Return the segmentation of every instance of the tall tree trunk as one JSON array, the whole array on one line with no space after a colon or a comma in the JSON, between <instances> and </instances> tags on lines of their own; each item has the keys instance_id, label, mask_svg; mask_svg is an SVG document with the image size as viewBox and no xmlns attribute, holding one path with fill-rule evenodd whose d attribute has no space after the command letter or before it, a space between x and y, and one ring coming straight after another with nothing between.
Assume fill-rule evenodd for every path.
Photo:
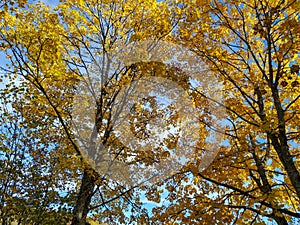
<instances>
[{"instance_id":1,"label":"tall tree trunk","mask_svg":"<svg viewBox=\"0 0 300 225\"><path fill-rule=\"evenodd\" d=\"M289 151L289 148L287 138L285 121L284 117L284 113L285 113L281 105L278 92L276 86L272 86L272 93L274 101L275 108L277 112L277 116L278 122L279 133L278 135L270 133L269 132L269 136L272 142L272 144L278 155L280 160L283 165L292 184L296 192L299 199L300 199L300 175L294 163L293 158Z\"/></svg>"},{"instance_id":2,"label":"tall tree trunk","mask_svg":"<svg viewBox=\"0 0 300 225\"><path fill-rule=\"evenodd\" d=\"M86 225L86 221L87 215L89 211L89 208L93 194L97 177L94 170L90 169L85 169L83 175L80 190L78 194L77 200L73 213L73 217L71 225Z\"/></svg>"}]
</instances>

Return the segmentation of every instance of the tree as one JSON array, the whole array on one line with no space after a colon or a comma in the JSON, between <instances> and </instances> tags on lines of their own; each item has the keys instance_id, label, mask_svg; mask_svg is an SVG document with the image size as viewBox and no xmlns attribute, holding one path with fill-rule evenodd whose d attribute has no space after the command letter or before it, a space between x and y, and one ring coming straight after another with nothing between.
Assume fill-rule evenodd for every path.
<instances>
[{"instance_id":1,"label":"tree","mask_svg":"<svg viewBox=\"0 0 300 225\"><path fill-rule=\"evenodd\" d=\"M54 132L49 122L54 118L45 118L36 117L36 120L27 121L28 117L25 117L28 100L34 97L28 93L24 97L25 85L9 83L1 91L1 112L0 119L1 123L0 132L0 163L1 167L0 188L1 197L0 204L0 210L1 216L0 223L4 225L16 223L17 224L66 224L71 215L71 208L74 201L75 189L71 184L76 182L71 167L62 167L60 162L64 157L64 152L60 142L61 136L57 127ZM62 162L66 163L65 158Z\"/></svg>"},{"instance_id":2,"label":"tree","mask_svg":"<svg viewBox=\"0 0 300 225\"><path fill-rule=\"evenodd\" d=\"M113 100L124 83L135 77L129 64L115 70L111 76L109 68L114 64L109 54L118 47L145 37L152 37L160 38L167 34L172 27L171 18L162 19L164 15L162 10L156 10L160 7L168 12L164 3L141 1L140 6L136 8L136 2L130 1L119 2L77 1L66 1L53 10L41 3L35 4L25 4L24 8L11 7L7 9L7 3L4 4L1 35L2 48L10 61L3 69L7 74L21 76L25 81L26 90L24 94L26 101L24 113L25 120L24 124L33 123L38 128L46 123L47 130L37 129L41 131L33 137L39 139L40 135L53 139L57 134L60 138L56 139L59 143L62 153L68 160L60 164L61 168L68 166L76 171L76 166L80 169L82 180L73 214L72 224L85 224L87 216L90 210L105 206L122 196L126 201L120 200L125 205L119 208L115 207L116 213L122 213L121 209L128 207L130 194L134 187L127 188L107 179L84 160L78 144L75 140L71 128L71 118L72 100L77 91L74 87L80 80L89 79L93 71L93 67L99 68L100 78L104 80L102 84L100 96L95 99L97 103L96 120L94 126L96 134L104 131L103 141L107 147L116 152L125 147L111 134L111 125L109 119ZM153 22L158 23L156 28L147 25ZM16 109L23 108L23 103L18 102ZM87 148L94 150L95 146L91 143ZM91 139L94 138L95 133L91 133ZM125 221L121 215L120 222ZM104 119L109 122L104 124ZM94 196L95 201L91 201Z\"/></svg>"},{"instance_id":3,"label":"tree","mask_svg":"<svg viewBox=\"0 0 300 225\"><path fill-rule=\"evenodd\" d=\"M89 215L102 222L114 223L203 224L265 224L268 219L282 225L297 222L300 217L299 208L300 184L298 148L299 50L300 43L299 2L295 0L208 1L171 1L167 2L145 1L63 1L54 10L41 3L31 4L20 1L5 1L1 6L1 49L7 57L8 63L1 68L9 78L8 83L12 86L22 76L20 93L16 99L5 95L2 99L10 99L13 110L2 116L3 120L11 121L11 127L17 127L19 140L29 140L19 145L20 151L9 152L10 143L5 141L2 148L3 152L18 155L19 171L24 168L38 178L27 190L32 197L37 187L44 195L52 185L59 187L59 182L65 178L78 187L76 203L72 191L66 203L73 206L72 224L85 224ZM182 148L182 141L176 135L176 125L180 120L175 106L170 105L163 110L155 94L139 100L130 97L122 99L140 81L145 81L151 77L165 79L181 87L193 102L194 108L184 113L193 115L196 119L184 135L190 142L188 148ZM125 183L115 178L118 174L108 174L110 168L117 165L98 163L102 156L99 152L103 150L121 164L121 169L112 171L128 173L128 166L151 166L160 161L174 160L175 151L190 150L176 173L164 176L153 186ZM127 49L149 39L153 40L148 46L152 47L164 40L190 50L176 56L176 48L158 48L177 58L171 67L160 62L145 62L141 60L148 49L139 48L135 55L137 59L128 59ZM150 132L159 134L158 129L150 129L150 121L159 118L166 122L164 129L173 131L156 144L156 148L149 148L143 143L151 141ZM31 165L43 165L49 171L54 171L53 182L45 184L43 173L39 168L33 168L21 157L24 151L33 157L40 151L45 153L45 157ZM78 140L72 127L73 121L95 110L91 125L83 122L79 129L91 128L83 140ZM115 116L125 100L131 104L130 113L125 114L123 134L116 133ZM77 115L73 110L82 84L88 89L83 98L92 99L93 108L80 108ZM40 214L50 219L53 212L37 199L33 197L33 203L36 210L42 204ZM210 163L203 153L209 150L213 146L219 153L212 164L204 170ZM219 145L214 145L207 140L212 132L223 135ZM159 204L150 211L142 205L143 195L149 200ZM1 207L1 212L7 219L15 213L14 208ZM4 167L18 178L9 159L2 161ZM60 192L55 192L47 201L63 206L63 202L56 199ZM224 115L214 115L213 104L227 111ZM4 195L14 190L15 185L3 185ZM203 60L210 70L204 75L199 66ZM2 127L2 141L10 138L7 131ZM220 92L210 95L205 90L213 89L215 85ZM178 95L172 87L168 96L171 100ZM226 120L218 127L214 121L226 116ZM132 138L130 146L124 139L124 135ZM71 218L66 211L62 210L62 217ZM10 180L2 177L1 182L8 184ZM30 221L37 223L40 218L33 217ZM22 183L28 183L21 172ZM208 82L199 85L197 80ZM79 187L76 178L82 179ZM19 197L13 201L25 200ZM9 205L6 199L3 203ZM18 126L20 119L22 126Z\"/></svg>"},{"instance_id":4,"label":"tree","mask_svg":"<svg viewBox=\"0 0 300 225\"><path fill-rule=\"evenodd\" d=\"M232 223L239 224L251 223L260 224L265 224L266 218L273 220L278 224L290 224L299 220L299 171L298 142L299 72L299 1L274 1L255 0L251 1L184 1L179 4L174 3L176 10L182 17L175 39L203 58L210 67L212 72L223 86L223 102L219 102L219 106L226 108L228 115L227 130L218 130L227 136L228 144L223 146L213 164L205 172L200 172L198 168L192 165L176 177L172 178L167 188L170 192L167 199L171 204L154 210L154 218L160 217L162 221L173 221L192 224L228 224ZM185 185L181 180L189 170L192 175L187 176L193 184ZM203 92L196 90L200 98L207 98L211 101L215 101Z\"/></svg>"}]
</instances>

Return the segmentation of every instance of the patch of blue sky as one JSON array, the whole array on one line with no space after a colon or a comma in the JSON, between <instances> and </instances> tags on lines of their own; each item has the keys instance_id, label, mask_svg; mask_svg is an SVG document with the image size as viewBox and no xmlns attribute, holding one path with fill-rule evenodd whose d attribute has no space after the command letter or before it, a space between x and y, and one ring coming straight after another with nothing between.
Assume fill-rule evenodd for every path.
<instances>
[{"instance_id":1,"label":"patch of blue sky","mask_svg":"<svg viewBox=\"0 0 300 225\"><path fill-rule=\"evenodd\" d=\"M30 4L35 3L41 2L44 3L44 4L49 6L53 8L57 6L60 2L59 0L29 0L29 2Z\"/></svg>"}]
</instances>

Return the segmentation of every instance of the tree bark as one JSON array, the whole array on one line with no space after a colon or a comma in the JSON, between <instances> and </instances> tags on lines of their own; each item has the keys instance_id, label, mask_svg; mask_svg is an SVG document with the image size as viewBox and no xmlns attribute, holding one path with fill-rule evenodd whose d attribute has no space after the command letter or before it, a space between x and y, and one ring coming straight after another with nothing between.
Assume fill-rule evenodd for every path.
<instances>
[{"instance_id":1,"label":"tree bark","mask_svg":"<svg viewBox=\"0 0 300 225\"><path fill-rule=\"evenodd\" d=\"M73 213L73 217L71 225L85 225L87 224L86 220L88 212L89 212L89 208L93 194L94 189L97 178L96 179L95 171L91 169L85 169L83 175L80 190L78 194L77 200Z\"/></svg>"},{"instance_id":2,"label":"tree bark","mask_svg":"<svg viewBox=\"0 0 300 225\"><path fill-rule=\"evenodd\" d=\"M279 225L288 225L288 223L286 219L281 215L282 216L277 216L275 215L271 217L276 221L276 223Z\"/></svg>"},{"instance_id":3,"label":"tree bark","mask_svg":"<svg viewBox=\"0 0 300 225\"><path fill-rule=\"evenodd\" d=\"M268 134L271 140L272 144L278 155L280 160L283 165L292 184L296 192L299 199L300 199L300 175L294 163L293 158L289 151L289 148L287 138L285 121L284 116L284 111L281 105L281 104L277 88L274 86L272 86L272 93L274 101L275 108L277 112L277 116L278 122L279 133L278 135L271 133Z\"/></svg>"}]
</instances>

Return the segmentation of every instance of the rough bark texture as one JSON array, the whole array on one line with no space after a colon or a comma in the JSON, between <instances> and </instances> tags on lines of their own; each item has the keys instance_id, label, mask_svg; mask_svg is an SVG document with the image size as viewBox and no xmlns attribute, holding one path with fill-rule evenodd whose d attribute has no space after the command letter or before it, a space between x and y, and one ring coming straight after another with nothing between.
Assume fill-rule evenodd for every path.
<instances>
[{"instance_id":1,"label":"rough bark texture","mask_svg":"<svg viewBox=\"0 0 300 225\"><path fill-rule=\"evenodd\" d=\"M89 211L89 206L92 198L96 180L95 172L93 170L89 169L85 169L83 175L80 190L78 194L77 200L73 213L73 217L71 225L87 225L86 221L87 215Z\"/></svg>"},{"instance_id":2,"label":"rough bark texture","mask_svg":"<svg viewBox=\"0 0 300 225\"><path fill-rule=\"evenodd\" d=\"M277 135L273 134L269 134L269 136L276 151L280 160L282 163L293 186L300 200L300 175L293 161L293 158L289 151L289 148L287 138L285 121L284 116L284 111L281 105L281 103L279 97L277 88L273 86L272 91L274 102L275 107L277 112L278 125L279 129L279 134Z\"/></svg>"}]
</instances>

